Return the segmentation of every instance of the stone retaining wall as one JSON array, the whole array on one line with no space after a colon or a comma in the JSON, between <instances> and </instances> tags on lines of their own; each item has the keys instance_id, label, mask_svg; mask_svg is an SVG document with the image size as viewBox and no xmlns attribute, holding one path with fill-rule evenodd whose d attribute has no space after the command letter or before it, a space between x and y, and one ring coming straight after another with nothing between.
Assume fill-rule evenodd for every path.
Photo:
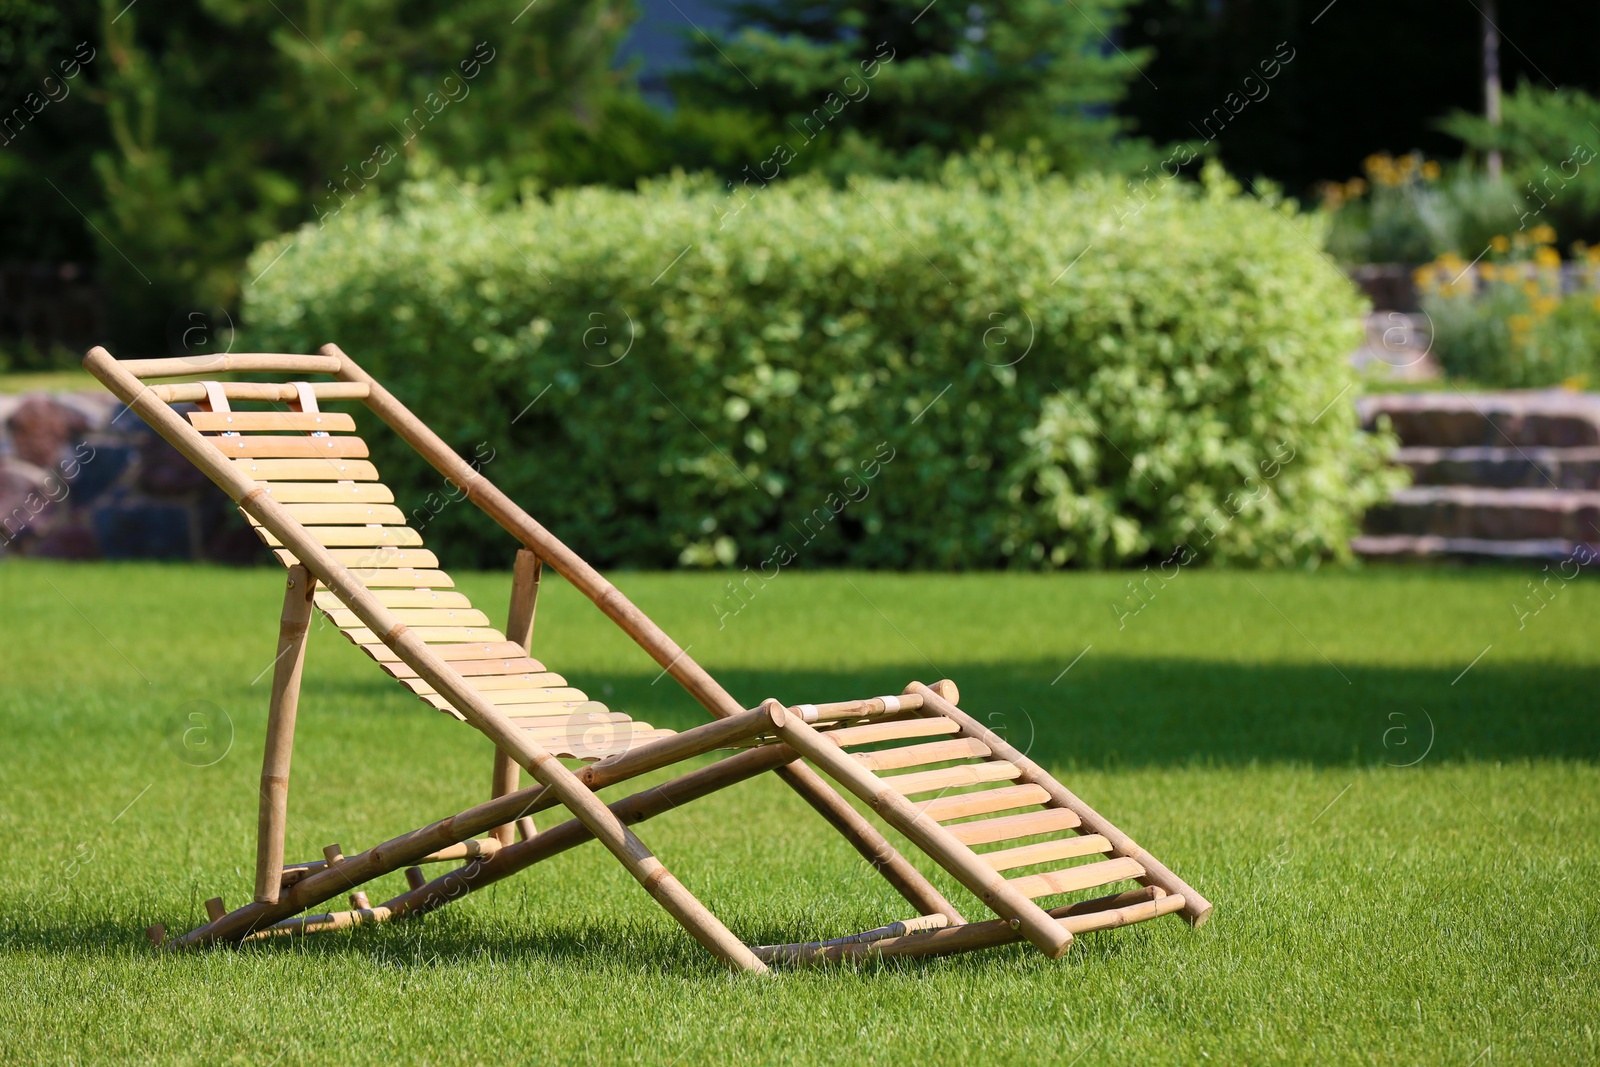
<instances>
[{"instance_id":1,"label":"stone retaining wall","mask_svg":"<svg viewBox=\"0 0 1600 1067\"><path fill-rule=\"evenodd\" d=\"M115 397L103 392L0 394L0 558L14 554L69 559L141 559L206 560L243 563L267 560L263 548L227 497Z\"/></svg>"}]
</instances>

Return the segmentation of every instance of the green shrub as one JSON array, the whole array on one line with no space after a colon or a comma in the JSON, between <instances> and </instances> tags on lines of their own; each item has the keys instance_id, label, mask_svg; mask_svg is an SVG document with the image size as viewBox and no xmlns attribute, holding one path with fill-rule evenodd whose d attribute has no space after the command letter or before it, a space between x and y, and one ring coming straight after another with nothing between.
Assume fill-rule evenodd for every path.
<instances>
[{"instance_id":1,"label":"green shrub","mask_svg":"<svg viewBox=\"0 0 1600 1067\"><path fill-rule=\"evenodd\" d=\"M488 216L457 182L409 187L392 213L347 211L324 230L308 227L256 250L245 312L253 347L302 352L335 340L555 532L599 564L732 564L771 574L780 566L959 567L1100 565L1165 558L1187 543L1191 557L1285 563L1342 555L1356 519L1384 490L1379 441L1357 432L1347 354L1359 343L1361 304L1353 288L1318 252L1315 220L1247 197L1217 172L1205 184L1148 182L1139 195L1110 181L1027 177L1003 162L949 169L940 184L858 180L842 191L808 179L730 192L686 178L648 184L635 194L589 187ZM468 505L450 504L437 476L387 434L372 434L376 459L452 562L505 566L509 543Z\"/></svg>"}]
</instances>

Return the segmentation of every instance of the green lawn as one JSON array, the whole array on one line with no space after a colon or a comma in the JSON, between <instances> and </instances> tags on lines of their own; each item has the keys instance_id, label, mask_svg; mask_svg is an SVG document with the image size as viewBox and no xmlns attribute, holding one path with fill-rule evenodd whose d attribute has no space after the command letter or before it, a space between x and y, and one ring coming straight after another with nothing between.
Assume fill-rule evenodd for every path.
<instances>
[{"instance_id":1,"label":"green lawn","mask_svg":"<svg viewBox=\"0 0 1600 1067\"><path fill-rule=\"evenodd\" d=\"M82 369L66 369L53 371L9 372L0 374L0 394L8 394L32 392L52 392L78 390L94 390L100 388L98 381Z\"/></svg>"},{"instance_id":2,"label":"green lawn","mask_svg":"<svg viewBox=\"0 0 1600 1067\"><path fill-rule=\"evenodd\" d=\"M1213 921L1197 932L1174 918L1081 938L1060 962L1019 946L948 959L738 978L725 973L593 844L415 922L195 955L152 954L142 931L157 920L175 932L201 922L207 896L242 903L252 884L255 783L281 586L278 572L153 565L60 565L0 562L0 946L0 1057L5 1063L169 1059L199 1062L728 1063L1567 1063L1600 1059L1596 942L1600 938L1599 585L1577 582L1520 624L1512 605L1527 595L1528 573L1420 569L1308 574L1183 573L1120 627L1110 603L1127 592L1128 574L917 576L784 573L720 630L714 610L725 576L617 574L617 582L750 706L769 694L794 703L899 691L909 679L956 678L968 710L999 727L1215 902ZM291 801L290 858L313 859L333 840L352 851L487 796L488 741L404 695L330 629L311 639ZM692 890L750 942L838 935L906 916L909 909L783 784L764 777L642 826L641 835ZM643 719L680 728L702 720L693 705L569 586L546 582L535 652L596 696ZM468 574L461 583L487 611L503 612L507 578ZM215 705L210 733L183 741L196 700ZM193 745L205 739L219 760L201 768Z\"/></svg>"}]
</instances>

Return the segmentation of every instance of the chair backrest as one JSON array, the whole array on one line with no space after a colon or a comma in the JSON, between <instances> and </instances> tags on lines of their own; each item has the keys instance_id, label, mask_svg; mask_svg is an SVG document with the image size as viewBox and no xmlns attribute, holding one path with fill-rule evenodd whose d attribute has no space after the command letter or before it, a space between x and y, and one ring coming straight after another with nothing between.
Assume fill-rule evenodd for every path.
<instances>
[{"instance_id":1,"label":"chair backrest","mask_svg":"<svg viewBox=\"0 0 1600 1067\"><path fill-rule=\"evenodd\" d=\"M342 633L427 704L463 720L468 716L373 629L360 610L362 601L377 604L507 718L555 754L587 759L601 758L658 732L593 700L510 641L455 586L384 485L350 413L324 410L324 403L367 401L371 388L364 382L227 382L211 379L191 383L143 385L141 379L213 373L339 373L345 361L337 356L247 354L216 357L86 362L120 396L130 377L141 383L137 395L156 428L237 500L248 521L285 567L302 563L328 587L316 593L316 604ZM308 542L342 567L345 580L328 571ZM265 510L246 505L252 499L277 505Z\"/></svg>"}]
</instances>

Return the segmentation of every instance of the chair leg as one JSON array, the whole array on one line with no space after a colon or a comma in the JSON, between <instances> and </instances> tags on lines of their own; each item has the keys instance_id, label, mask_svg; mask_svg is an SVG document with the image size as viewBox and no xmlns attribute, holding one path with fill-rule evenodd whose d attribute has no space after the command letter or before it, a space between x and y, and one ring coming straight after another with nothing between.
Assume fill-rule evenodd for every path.
<instances>
[{"instance_id":1,"label":"chair leg","mask_svg":"<svg viewBox=\"0 0 1600 1067\"><path fill-rule=\"evenodd\" d=\"M312 612L315 580L305 568L297 564L289 569L281 617L277 658L275 662L260 790L255 902L275 903L279 900L283 870L288 784L306 641Z\"/></svg>"},{"instance_id":2,"label":"chair leg","mask_svg":"<svg viewBox=\"0 0 1600 1067\"><path fill-rule=\"evenodd\" d=\"M515 558L511 598L506 629L507 639L521 645L525 651L530 651L542 565L540 558L532 551L525 548L519 550ZM520 788L521 767L514 758L497 747L495 753L491 800L516 791ZM518 823L508 823L495 828L491 833L503 846L512 844L516 839ZM524 836L530 835L533 829L532 819L521 819Z\"/></svg>"}]
</instances>

